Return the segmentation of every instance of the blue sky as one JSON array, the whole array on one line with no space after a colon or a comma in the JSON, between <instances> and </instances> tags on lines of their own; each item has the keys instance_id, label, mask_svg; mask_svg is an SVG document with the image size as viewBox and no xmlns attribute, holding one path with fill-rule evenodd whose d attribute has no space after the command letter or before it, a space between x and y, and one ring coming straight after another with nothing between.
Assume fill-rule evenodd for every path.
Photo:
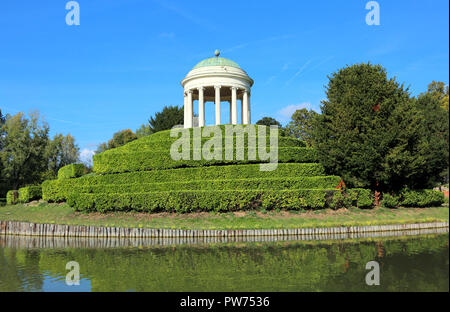
<instances>
[{"instance_id":1,"label":"blue sky","mask_svg":"<svg viewBox=\"0 0 450 312\"><path fill-rule=\"evenodd\" d=\"M328 75L345 65L368 61L381 64L387 69L389 75L408 85L415 96L424 91L431 80L449 81L449 2L445 0L421 1L379 0L381 26L368 26L365 21L368 12L365 0L265 1L259 0L221 1L129 0L80 0L80 26L68 26L65 22L67 1L55 0L1 1L0 8L0 108L3 113L13 114L38 109L50 125L51 135L72 133L85 156L99 144L111 138L113 133L122 129L136 129L165 105L183 105L183 92L180 82L191 68L202 59L213 56L215 49L221 49L221 56L234 60L256 81L252 89L252 122L264 116L272 116L285 123L296 108L305 107L319 111ZM206 108L207 124L213 123L213 103L208 103ZM227 113L223 104L223 120Z\"/></svg>"}]
</instances>

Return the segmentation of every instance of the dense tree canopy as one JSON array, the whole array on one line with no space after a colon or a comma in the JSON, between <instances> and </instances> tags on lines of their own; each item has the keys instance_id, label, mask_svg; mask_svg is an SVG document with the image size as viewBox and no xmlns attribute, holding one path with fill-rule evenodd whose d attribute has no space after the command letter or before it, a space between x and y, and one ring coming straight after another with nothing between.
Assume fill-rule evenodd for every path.
<instances>
[{"instance_id":1,"label":"dense tree canopy","mask_svg":"<svg viewBox=\"0 0 450 312\"><path fill-rule=\"evenodd\" d=\"M149 118L149 124L151 133L160 132L158 131L168 130L177 125L184 125L184 107L179 108L178 106L165 106L161 112L157 112L154 117Z\"/></svg>"},{"instance_id":2,"label":"dense tree canopy","mask_svg":"<svg viewBox=\"0 0 450 312\"><path fill-rule=\"evenodd\" d=\"M56 134L53 139L48 142L46 149L46 156L48 160L48 168L52 173L56 177L58 171L61 167L77 162L79 159L79 147L76 145L74 137L69 134L66 137L61 134Z\"/></svg>"},{"instance_id":3,"label":"dense tree canopy","mask_svg":"<svg viewBox=\"0 0 450 312\"><path fill-rule=\"evenodd\" d=\"M280 128L282 128L282 126L280 122L275 119L271 117L263 117L263 118L257 121L256 124L259 125L263 125L267 126L276 125Z\"/></svg>"},{"instance_id":4,"label":"dense tree canopy","mask_svg":"<svg viewBox=\"0 0 450 312\"><path fill-rule=\"evenodd\" d=\"M137 137L135 133L134 133L129 129L125 129L114 133L113 138L108 141L108 143L101 143L97 148L96 154L97 152L97 154L113 148L116 148L124 145L136 139L137 139Z\"/></svg>"},{"instance_id":5,"label":"dense tree canopy","mask_svg":"<svg viewBox=\"0 0 450 312\"><path fill-rule=\"evenodd\" d=\"M48 161L45 157L45 152L48 141L49 126L39 118L38 114L31 114L28 120L21 112L6 120L2 128L2 148L0 152L1 171L2 179L6 180L12 189L16 189L20 186L40 182L42 173L47 170Z\"/></svg>"},{"instance_id":6,"label":"dense tree canopy","mask_svg":"<svg viewBox=\"0 0 450 312\"><path fill-rule=\"evenodd\" d=\"M340 175L348 185L356 187L367 187L380 190L394 190L407 186L417 188L428 187L438 180L440 174L448 165L448 119L444 122L445 117L438 101L430 95L422 96L417 99L411 98L409 92L393 78L388 78L385 69L379 65L365 64L359 64L343 68L330 76L326 91L327 99L322 102L322 114L315 118L313 126L313 144L318 151L320 160L329 173Z\"/></svg>"},{"instance_id":7,"label":"dense tree canopy","mask_svg":"<svg viewBox=\"0 0 450 312\"><path fill-rule=\"evenodd\" d=\"M312 142L311 133L314 119L319 114L313 110L308 110L304 108L295 111L291 118L291 120L285 128L288 135L293 137L304 141L308 146L312 146Z\"/></svg>"}]
</instances>

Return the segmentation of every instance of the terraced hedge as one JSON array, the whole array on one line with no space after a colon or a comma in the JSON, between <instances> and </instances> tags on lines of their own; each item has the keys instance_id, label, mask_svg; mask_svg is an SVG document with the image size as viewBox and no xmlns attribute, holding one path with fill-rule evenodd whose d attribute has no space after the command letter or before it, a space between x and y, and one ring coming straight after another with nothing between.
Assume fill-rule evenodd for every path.
<instances>
[{"instance_id":1,"label":"terraced hedge","mask_svg":"<svg viewBox=\"0 0 450 312\"><path fill-rule=\"evenodd\" d=\"M68 201L69 205L76 208L79 211L96 211L100 212L117 211L124 211L131 210L145 212L177 212L212 211L225 211L246 210L258 208L271 209L275 208L296 210L301 209L317 209L324 208L327 200L327 196L331 196L335 190L317 190L225 190L207 191L203 190L139 193L97 194L69 194Z\"/></svg>"},{"instance_id":2,"label":"terraced hedge","mask_svg":"<svg viewBox=\"0 0 450 312\"><path fill-rule=\"evenodd\" d=\"M118 148L112 149L94 156L93 167L95 173L69 179L64 177L74 177L75 166L64 169L64 176L56 180L46 181L42 184L43 200L56 202L65 201L80 211L125 211L130 210L150 212L234 211L259 208L270 209L319 209L332 206L337 208L342 202L360 207L370 206L372 202L371 193L367 190L354 190L343 193L335 189L341 179L336 176L326 176L322 165L318 163L317 152L311 148L306 148L304 142L291 138L278 136L278 146L276 150L278 156L276 169L272 171L261 171L261 164L271 160L259 156L259 150L252 146L248 146L248 134L243 137L244 149L237 152L243 152L243 160L236 160L236 138L231 140L231 135L225 136L225 126L220 126L222 137L213 145L216 152L213 160L206 160L200 149L205 149L205 143L213 143L212 138L206 137L193 141L192 134L200 128L183 130L184 134L190 133L189 141L185 141L185 145L190 147L190 156L188 160L174 160L170 152L173 142L181 143L178 137L170 137L170 131L164 131L136 140ZM232 141L233 153L230 159L224 146ZM268 136L265 141L266 153L270 152ZM258 133L250 135L259 144ZM269 127L263 127L264 133L269 134ZM178 152L181 152L181 144L178 144Z\"/></svg>"},{"instance_id":3,"label":"terraced hedge","mask_svg":"<svg viewBox=\"0 0 450 312\"><path fill-rule=\"evenodd\" d=\"M108 151L94 156L94 164L93 168L96 173L113 173L128 172L150 170L161 170L174 168L193 167L199 167L217 165L224 165L254 163L260 163L269 162L269 160L261 160L256 152L256 160L248 160L248 149L244 149L244 160L226 160L225 155L225 149L220 149L220 155L219 159L205 160L202 156L200 160L193 160L193 153L196 151L191 151L190 160L174 160L168 150L164 151L158 151L132 152ZM278 150L278 163L313 163L318 162L317 153L314 149L302 147L280 147Z\"/></svg>"},{"instance_id":4,"label":"terraced hedge","mask_svg":"<svg viewBox=\"0 0 450 312\"><path fill-rule=\"evenodd\" d=\"M135 172L116 174L94 175L87 175L77 179L47 180L42 185L43 199L47 201L64 201L70 191L82 187L94 186L117 185L164 183L204 181L205 180L261 179L276 178L284 179L314 177L324 175L324 169L322 165L317 163L293 163L289 164L278 164L276 171L260 171L259 164L218 166L186 168Z\"/></svg>"}]
</instances>

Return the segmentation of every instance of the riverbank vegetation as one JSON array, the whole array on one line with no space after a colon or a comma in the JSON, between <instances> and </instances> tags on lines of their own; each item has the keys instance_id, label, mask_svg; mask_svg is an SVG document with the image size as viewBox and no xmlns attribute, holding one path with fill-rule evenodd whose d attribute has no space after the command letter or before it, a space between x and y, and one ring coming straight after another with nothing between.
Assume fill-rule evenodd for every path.
<instances>
[{"instance_id":1,"label":"riverbank vegetation","mask_svg":"<svg viewBox=\"0 0 450 312\"><path fill-rule=\"evenodd\" d=\"M19 221L37 223L46 223L75 225L100 226L157 228L178 229L257 229L329 227L342 226L356 226L429 222L440 222L449 220L449 206L422 208L403 208L391 209L380 207L369 209L352 208L335 210L327 209L313 211L309 210L293 211L278 210L268 211L264 210L221 213L193 213L189 214L163 213L112 212L108 213L87 213L77 212L66 204L53 204L34 202L28 204L8 205L0 208L0 219L6 221Z\"/></svg>"}]
</instances>

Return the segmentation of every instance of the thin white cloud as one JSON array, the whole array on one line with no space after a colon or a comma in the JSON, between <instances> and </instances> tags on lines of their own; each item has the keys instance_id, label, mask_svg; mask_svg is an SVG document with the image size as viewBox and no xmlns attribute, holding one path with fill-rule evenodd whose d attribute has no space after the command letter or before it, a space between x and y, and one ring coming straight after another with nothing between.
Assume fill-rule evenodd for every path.
<instances>
[{"instance_id":1,"label":"thin white cloud","mask_svg":"<svg viewBox=\"0 0 450 312\"><path fill-rule=\"evenodd\" d=\"M286 84L290 84L292 81L293 80L305 70L312 61L314 59L311 59L309 60L296 72L294 76L287 81Z\"/></svg>"},{"instance_id":2,"label":"thin white cloud","mask_svg":"<svg viewBox=\"0 0 450 312\"><path fill-rule=\"evenodd\" d=\"M95 150L91 150L87 148L84 148L80 153L80 161L87 165L92 166L92 158L95 154Z\"/></svg>"},{"instance_id":3,"label":"thin white cloud","mask_svg":"<svg viewBox=\"0 0 450 312\"><path fill-rule=\"evenodd\" d=\"M304 102L299 104L293 105L289 105L283 108L277 112L277 117L280 121L284 123L290 121L292 115L296 110L304 108L310 109L311 105L312 104L308 102Z\"/></svg>"}]
</instances>

